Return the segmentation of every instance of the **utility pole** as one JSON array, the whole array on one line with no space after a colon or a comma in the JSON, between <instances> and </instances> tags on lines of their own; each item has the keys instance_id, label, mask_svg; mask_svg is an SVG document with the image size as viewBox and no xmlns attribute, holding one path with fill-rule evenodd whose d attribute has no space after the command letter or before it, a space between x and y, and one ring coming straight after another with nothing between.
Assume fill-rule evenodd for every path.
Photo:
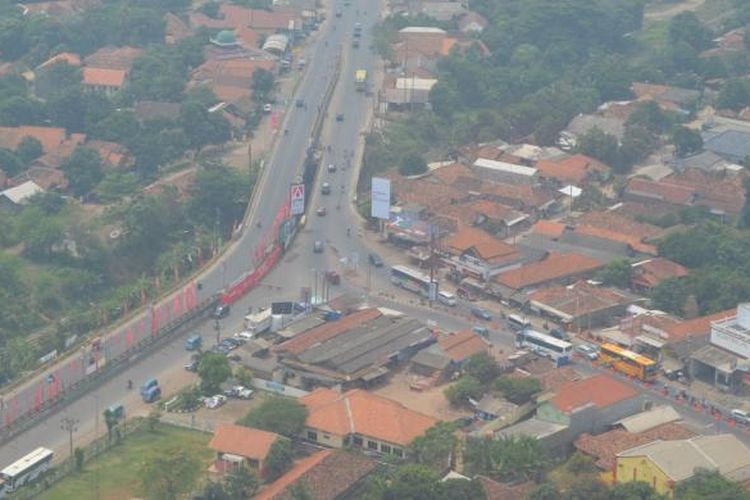
<instances>
[{"instance_id":1,"label":"utility pole","mask_svg":"<svg viewBox=\"0 0 750 500\"><path fill-rule=\"evenodd\" d=\"M219 345L220 341L220 333L221 331L220 322L219 318L216 318L215 321L214 327L216 334L216 344Z\"/></svg>"},{"instance_id":2,"label":"utility pole","mask_svg":"<svg viewBox=\"0 0 750 500\"><path fill-rule=\"evenodd\" d=\"M60 428L64 431L69 433L69 444L70 456L73 457L73 433L78 431L78 427L79 419L67 416L62 418Z\"/></svg>"}]
</instances>

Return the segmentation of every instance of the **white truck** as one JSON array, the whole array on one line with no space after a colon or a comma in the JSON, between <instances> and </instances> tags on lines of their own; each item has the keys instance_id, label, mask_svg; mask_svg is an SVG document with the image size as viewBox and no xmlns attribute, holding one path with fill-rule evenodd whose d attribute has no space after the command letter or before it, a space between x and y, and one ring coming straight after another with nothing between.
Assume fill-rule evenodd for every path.
<instances>
[{"instance_id":1,"label":"white truck","mask_svg":"<svg viewBox=\"0 0 750 500\"><path fill-rule=\"evenodd\" d=\"M268 330L272 324L272 316L271 309L267 308L256 313L245 316L245 330L255 336Z\"/></svg>"}]
</instances>

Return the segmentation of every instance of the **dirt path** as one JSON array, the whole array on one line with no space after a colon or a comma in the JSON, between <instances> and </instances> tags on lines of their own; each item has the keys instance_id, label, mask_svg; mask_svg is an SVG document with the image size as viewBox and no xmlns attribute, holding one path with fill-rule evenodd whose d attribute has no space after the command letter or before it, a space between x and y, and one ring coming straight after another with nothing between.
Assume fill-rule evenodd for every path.
<instances>
[{"instance_id":1,"label":"dirt path","mask_svg":"<svg viewBox=\"0 0 750 500\"><path fill-rule=\"evenodd\" d=\"M704 4L706 0L686 0L686 1L674 4L668 3L651 3L645 8L644 19L647 22L654 22L666 20L682 12L689 11L694 11Z\"/></svg>"}]
</instances>

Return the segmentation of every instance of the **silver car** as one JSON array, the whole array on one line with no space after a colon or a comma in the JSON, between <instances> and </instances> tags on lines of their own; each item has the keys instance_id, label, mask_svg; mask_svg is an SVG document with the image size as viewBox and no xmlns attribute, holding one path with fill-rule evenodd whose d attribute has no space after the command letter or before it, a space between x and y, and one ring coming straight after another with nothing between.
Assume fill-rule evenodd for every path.
<instances>
[{"instance_id":1,"label":"silver car","mask_svg":"<svg viewBox=\"0 0 750 500\"><path fill-rule=\"evenodd\" d=\"M594 346L587 344L581 344L574 347L575 351L584 357L592 361L598 359L599 355L598 350Z\"/></svg>"}]
</instances>

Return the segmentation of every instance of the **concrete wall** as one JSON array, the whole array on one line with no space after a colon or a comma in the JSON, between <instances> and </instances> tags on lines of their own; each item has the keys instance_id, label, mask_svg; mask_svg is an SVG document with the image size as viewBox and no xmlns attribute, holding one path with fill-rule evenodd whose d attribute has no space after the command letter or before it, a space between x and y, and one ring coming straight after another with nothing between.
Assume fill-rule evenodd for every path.
<instances>
[{"instance_id":1,"label":"concrete wall","mask_svg":"<svg viewBox=\"0 0 750 500\"><path fill-rule=\"evenodd\" d=\"M615 481L618 483L624 483L634 481L640 481L645 482L655 488L658 493L667 495L673 497L672 482L666 474L648 458L643 456L637 456L635 457L622 457L618 458L615 468Z\"/></svg>"}]
</instances>

